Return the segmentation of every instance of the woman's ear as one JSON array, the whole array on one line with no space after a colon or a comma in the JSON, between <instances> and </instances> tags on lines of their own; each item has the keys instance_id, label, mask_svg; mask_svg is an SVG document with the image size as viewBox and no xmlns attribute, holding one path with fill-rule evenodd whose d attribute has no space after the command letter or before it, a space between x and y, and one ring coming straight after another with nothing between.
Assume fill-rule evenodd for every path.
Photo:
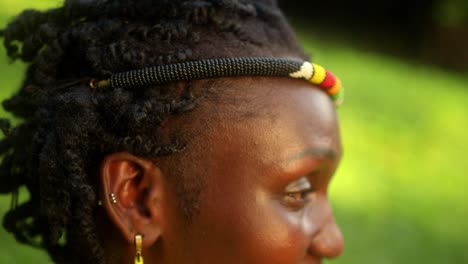
<instances>
[{"instance_id":1,"label":"woman's ear","mask_svg":"<svg viewBox=\"0 0 468 264\"><path fill-rule=\"evenodd\" d=\"M111 220L121 232L125 239L130 243L134 243L134 238L136 234L142 234L144 237L143 242L145 246L149 246L158 240L162 232L161 227L162 214L163 184L163 178L160 169L155 166L154 163L147 159L135 156L127 152L120 152L107 155L102 163L100 172L102 187L102 203Z\"/></svg>"}]
</instances>

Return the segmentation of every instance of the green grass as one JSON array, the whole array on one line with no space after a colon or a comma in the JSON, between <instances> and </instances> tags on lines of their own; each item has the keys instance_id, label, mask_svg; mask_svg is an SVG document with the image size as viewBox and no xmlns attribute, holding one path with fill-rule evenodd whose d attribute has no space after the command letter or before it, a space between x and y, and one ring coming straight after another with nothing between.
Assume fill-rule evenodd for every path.
<instances>
[{"instance_id":1,"label":"green grass","mask_svg":"<svg viewBox=\"0 0 468 264\"><path fill-rule=\"evenodd\" d=\"M468 256L465 252L468 247L468 195L464 187L468 185L468 179L464 173L468 171L468 163L464 155L468 148L468 138L464 134L468 129L468 106L465 101L468 97L467 77L432 67L408 63L400 59L349 48L338 41L323 41L302 33L302 42L314 55L315 60L333 71L342 79L347 89L346 102L339 110L345 154L340 168L331 186L331 197L337 219L345 236L346 248L342 258L330 262L351 264L422 263L428 264L451 263L457 264L468 263ZM4 230L0 229L0 263L48 263L47 257L40 251L19 245ZM24 65L17 63L10 66L4 57L0 60L1 98L9 96L19 85ZM5 25L8 16L31 4L23 0L0 4L0 24ZM9 205L9 197L0 196L0 216L6 211ZM40 1L35 5L43 8L58 1Z\"/></svg>"}]
</instances>

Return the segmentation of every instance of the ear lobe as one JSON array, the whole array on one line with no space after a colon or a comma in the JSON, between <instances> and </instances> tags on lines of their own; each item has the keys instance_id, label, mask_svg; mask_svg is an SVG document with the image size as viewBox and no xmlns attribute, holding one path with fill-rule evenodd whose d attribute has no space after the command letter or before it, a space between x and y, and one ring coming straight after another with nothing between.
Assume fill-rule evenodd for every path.
<instances>
[{"instance_id":1,"label":"ear lobe","mask_svg":"<svg viewBox=\"0 0 468 264\"><path fill-rule=\"evenodd\" d=\"M109 154L101 164L102 199L104 207L108 214L110 219L121 232L124 237L129 243L133 244L135 234L142 234L144 237L143 243L146 245L152 244L158 239L161 234L161 223L162 217L161 202L163 194L163 184L161 171L149 160L125 152ZM116 203L114 204L110 194L114 195Z\"/></svg>"}]
</instances>

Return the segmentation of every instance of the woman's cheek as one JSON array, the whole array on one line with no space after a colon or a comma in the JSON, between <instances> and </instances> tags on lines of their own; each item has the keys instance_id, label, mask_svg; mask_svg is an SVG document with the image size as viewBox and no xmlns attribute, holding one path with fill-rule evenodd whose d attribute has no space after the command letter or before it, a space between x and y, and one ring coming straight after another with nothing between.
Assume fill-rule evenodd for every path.
<instances>
[{"instance_id":1,"label":"woman's cheek","mask_svg":"<svg viewBox=\"0 0 468 264\"><path fill-rule=\"evenodd\" d=\"M255 260L249 263L296 264L303 258L307 251L307 244L308 238L304 228L304 214L299 211L295 212L287 208L276 199L266 196L264 200L262 197L263 202L257 203L258 207L253 212L253 218L250 223L252 226L248 229L253 232L247 232L250 236L250 247L251 255L255 256Z\"/></svg>"}]
</instances>

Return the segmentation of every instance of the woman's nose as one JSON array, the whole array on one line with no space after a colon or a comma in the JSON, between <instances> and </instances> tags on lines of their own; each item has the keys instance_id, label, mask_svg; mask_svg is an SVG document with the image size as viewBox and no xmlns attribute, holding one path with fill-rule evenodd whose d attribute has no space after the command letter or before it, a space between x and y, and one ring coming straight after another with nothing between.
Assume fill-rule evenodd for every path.
<instances>
[{"instance_id":1,"label":"woman's nose","mask_svg":"<svg viewBox=\"0 0 468 264\"><path fill-rule=\"evenodd\" d=\"M329 217L332 218L326 222L323 226L320 231L316 233L312 239L311 244L309 248L309 254L323 258L334 258L340 256L344 248L343 236L333 217Z\"/></svg>"}]
</instances>

